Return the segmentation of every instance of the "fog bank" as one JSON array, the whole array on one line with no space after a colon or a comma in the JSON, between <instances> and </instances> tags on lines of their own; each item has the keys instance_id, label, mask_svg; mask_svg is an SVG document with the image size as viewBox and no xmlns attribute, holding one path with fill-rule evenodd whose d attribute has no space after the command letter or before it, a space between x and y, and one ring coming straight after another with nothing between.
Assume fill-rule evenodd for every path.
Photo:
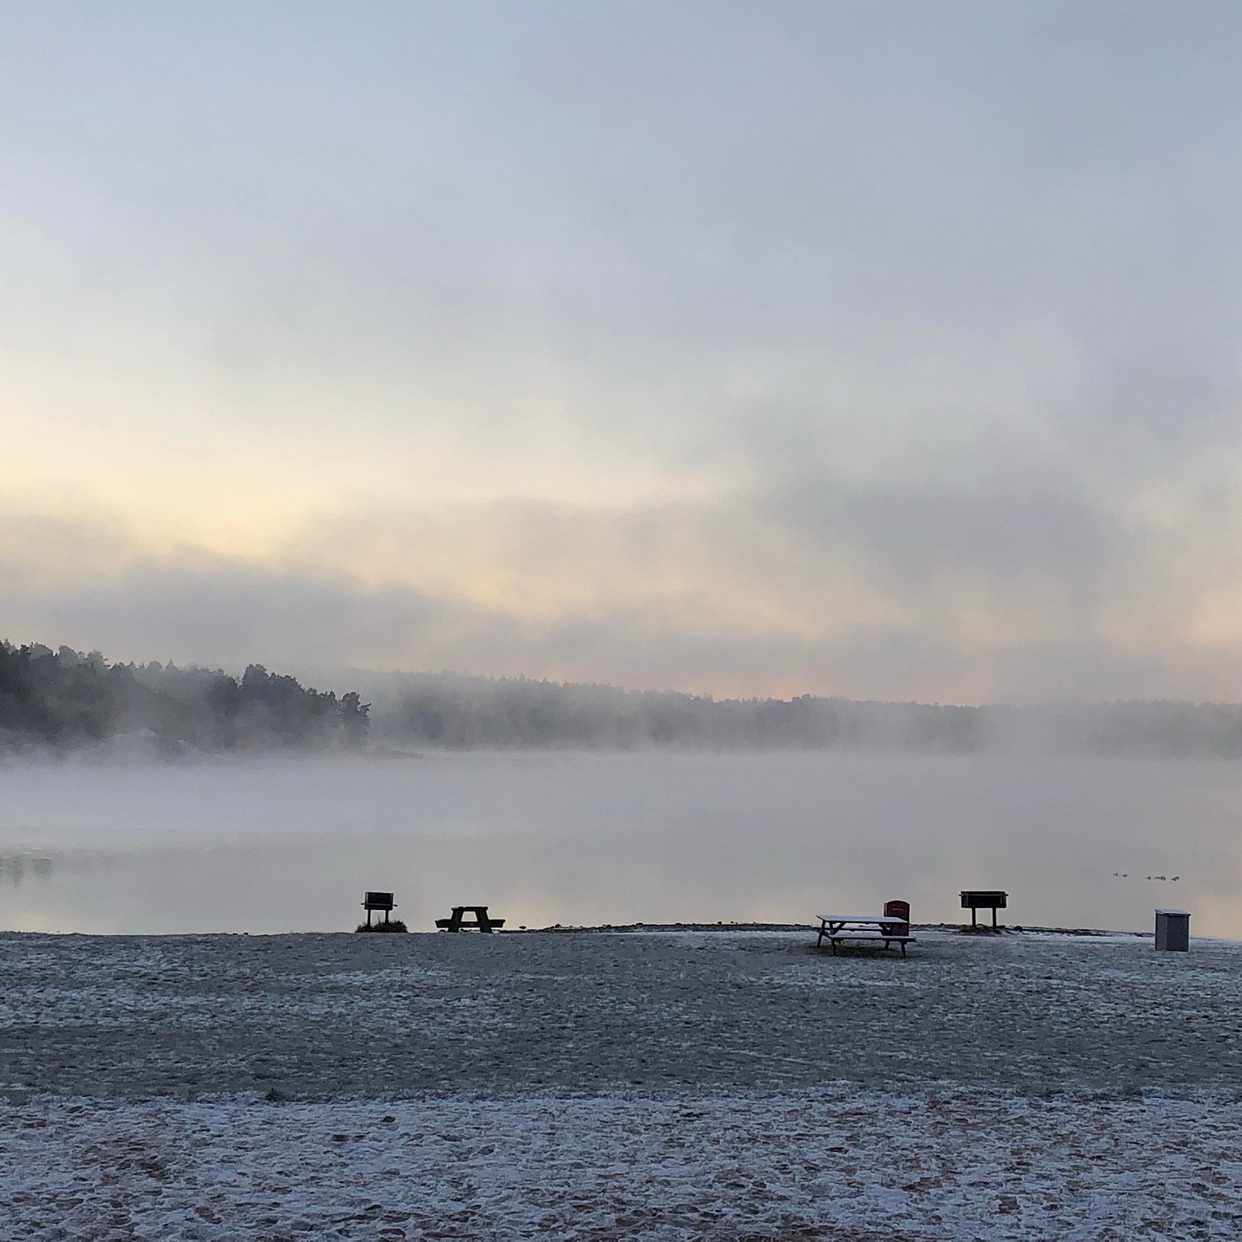
<instances>
[{"instance_id":1,"label":"fog bank","mask_svg":"<svg viewBox=\"0 0 1242 1242\"><path fill-rule=\"evenodd\" d=\"M427 929L454 904L486 903L512 925L740 920L805 922L822 909L872 910L898 895L912 902L916 921L960 919L957 890L968 887L1009 889L1009 923L1150 929L1153 905L1182 905L1194 911L1194 933L1242 937L1242 847L1236 830L1242 769L1226 763L845 753L713 754L504 754L427 752L424 758L231 758L180 764L10 763L0 767L0 925L31 930L126 932L349 930L355 925L364 888L394 889L409 927Z\"/></svg>"}]
</instances>

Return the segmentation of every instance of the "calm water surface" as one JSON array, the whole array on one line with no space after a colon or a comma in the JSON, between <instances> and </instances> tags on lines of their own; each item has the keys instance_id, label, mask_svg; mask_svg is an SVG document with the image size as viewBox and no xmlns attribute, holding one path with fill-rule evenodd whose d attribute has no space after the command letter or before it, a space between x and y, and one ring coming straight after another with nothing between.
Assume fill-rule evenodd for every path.
<instances>
[{"instance_id":1,"label":"calm water surface","mask_svg":"<svg viewBox=\"0 0 1242 1242\"><path fill-rule=\"evenodd\" d=\"M236 761L124 765L86 762L0 765L0 928L92 932L341 930L353 927L364 888L393 889L410 928L427 928L453 904L486 903L513 926L613 922L806 920L819 910L870 913L891 896L910 899L916 921L957 920L959 888L1009 889L1011 923L1147 929L1156 904L1188 907L1195 934L1242 938L1242 769L1226 763L857 755L428 755L420 758Z\"/></svg>"}]
</instances>

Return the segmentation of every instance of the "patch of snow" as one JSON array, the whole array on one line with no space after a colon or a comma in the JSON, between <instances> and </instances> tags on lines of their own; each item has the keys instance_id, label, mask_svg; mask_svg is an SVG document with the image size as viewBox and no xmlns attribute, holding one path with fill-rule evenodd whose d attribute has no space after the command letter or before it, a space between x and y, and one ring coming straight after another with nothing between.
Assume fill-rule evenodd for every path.
<instances>
[{"instance_id":1,"label":"patch of snow","mask_svg":"<svg viewBox=\"0 0 1242 1242\"><path fill-rule=\"evenodd\" d=\"M945 1088L892 1092L837 1086L794 1093L531 1095L505 1099L427 1095L405 1100L270 1104L252 1096L191 1104L44 1099L0 1108L0 1214L7 1236L41 1242L56 1240L313 1238L459 1239L631 1239L652 1242L713 1238L988 1239L1235 1238L1242 1234L1242 1103L1221 1093L1127 1097L1080 1093L1033 1100L1003 1092Z\"/></svg>"}]
</instances>

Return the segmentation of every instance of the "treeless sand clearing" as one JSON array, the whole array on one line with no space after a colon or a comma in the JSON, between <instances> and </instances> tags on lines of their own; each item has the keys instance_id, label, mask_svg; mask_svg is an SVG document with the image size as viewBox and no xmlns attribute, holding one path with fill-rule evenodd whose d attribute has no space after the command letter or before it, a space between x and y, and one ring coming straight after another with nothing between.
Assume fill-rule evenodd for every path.
<instances>
[{"instance_id":1,"label":"treeless sand clearing","mask_svg":"<svg viewBox=\"0 0 1242 1242\"><path fill-rule=\"evenodd\" d=\"M1242 1052L1232 1024L1242 996L1242 946L1197 941L1190 955L1159 954L1136 938L972 937L924 931L910 957L814 954L809 933L721 933L574 936L0 937L0 1090L0 1218L13 1238L248 1237L914 1238L1237 1237L1242 1228Z\"/></svg>"}]
</instances>

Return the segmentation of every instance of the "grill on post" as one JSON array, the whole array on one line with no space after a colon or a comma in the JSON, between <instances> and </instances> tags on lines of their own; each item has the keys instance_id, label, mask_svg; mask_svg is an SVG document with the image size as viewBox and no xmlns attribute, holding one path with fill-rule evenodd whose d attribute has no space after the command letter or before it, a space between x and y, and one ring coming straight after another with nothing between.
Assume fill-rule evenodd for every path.
<instances>
[{"instance_id":1,"label":"grill on post","mask_svg":"<svg viewBox=\"0 0 1242 1242\"><path fill-rule=\"evenodd\" d=\"M389 922L389 915L396 905L393 892L366 891L362 905L367 913L367 927L371 927L371 916L373 911L383 912L385 925Z\"/></svg>"},{"instance_id":2,"label":"grill on post","mask_svg":"<svg viewBox=\"0 0 1242 1242\"><path fill-rule=\"evenodd\" d=\"M997 927L996 909L1007 907L1007 892L998 890L960 890L961 908L971 910L972 918L972 930L977 929L977 909L992 909L992 927L995 931Z\"/></svg>"}]
</instances>

